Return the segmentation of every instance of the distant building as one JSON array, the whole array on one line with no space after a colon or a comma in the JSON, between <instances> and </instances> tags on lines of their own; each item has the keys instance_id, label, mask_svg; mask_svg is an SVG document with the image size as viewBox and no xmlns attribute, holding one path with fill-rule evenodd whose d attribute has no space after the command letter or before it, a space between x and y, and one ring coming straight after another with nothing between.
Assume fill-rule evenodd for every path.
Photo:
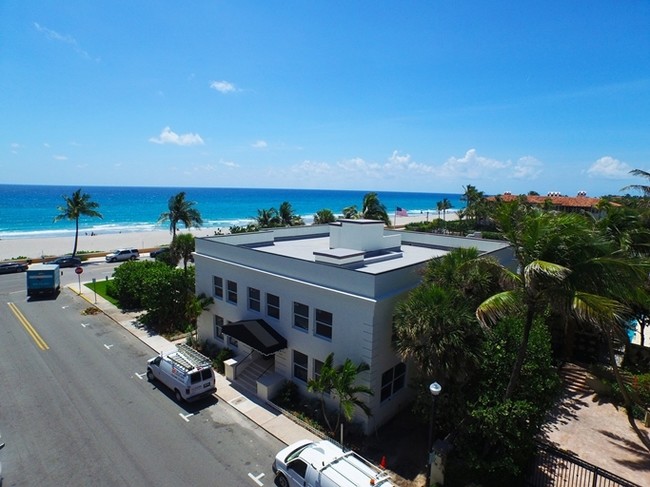
<instances>
[{"instance_id":1,"label":"distant building","mask_svg":"<svg viewBox=\"0 0 650 487\"><path fill-rule=\"evenodd\" d=\"M327 355L333 351L336 366L348 358L357 364L365 361L371 368L357 379L374 391L374 396L364 398L374 414L368 419L360 411L354 420L362 422L367 434L392 417L413 397L408 387L411 370L394 352L392 346L392 318L396 303L421 282L421 271L428 261L441 256L456 247L475 247L505 263L511 263L512 255L507 243L503 242L386 229L382 222L371 220L341 220L332 224L282 228L258 232L199 238L195 239L196 291L214 297L215 303L198 319L198 338L232 348L237 356L227 363L226 374L229 379L265 399L271 399L286 380L294 381L305 395L307 382L318 374Z\"/></svg>"},{"instance_id":2,"label":"distant building","mask_svg":"<svg viewBox=\"0 0 650 487\"><path fill-rule=\"evenodd\" d=\"M588 197L585 191L579 191L575 197L562 195L558 192L549 192L546 196L538 195L514 195L509 192L505 192L500 195L487 197L486 201L493 201L500 200L506 202L513 201L523 196L529 204L559 211L568 212L582 211L597 214L602 211L598 206L602 198Z\"/></svg>"}]
</instances>

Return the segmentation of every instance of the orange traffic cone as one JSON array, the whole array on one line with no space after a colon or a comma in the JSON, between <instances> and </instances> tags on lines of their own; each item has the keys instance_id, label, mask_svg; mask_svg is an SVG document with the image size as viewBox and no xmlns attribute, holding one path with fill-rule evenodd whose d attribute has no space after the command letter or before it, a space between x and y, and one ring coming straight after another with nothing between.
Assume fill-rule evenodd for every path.
<instances>
[{"instance_id":1,"label":"orange traffic cone","mask_svg":"<svg viewBox=\"0 0 650 487\"><path fill-rule=\"evenodd\" d=\"M379 465L381 469L385 469L386 467L386 457L384 456L382 456L381 460Z\"/></svg>"}]
</instances>

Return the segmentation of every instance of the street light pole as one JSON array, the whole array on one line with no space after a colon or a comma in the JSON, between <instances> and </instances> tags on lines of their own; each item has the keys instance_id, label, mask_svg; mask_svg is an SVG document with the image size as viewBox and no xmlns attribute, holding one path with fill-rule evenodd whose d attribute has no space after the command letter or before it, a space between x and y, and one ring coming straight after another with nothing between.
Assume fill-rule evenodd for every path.
<instances>
[{"instance_id":1,"label":"street light pole","mask_svg":"<svg viewBox=\"0 0 650 487\"><path fill-rule=\"evenodd\" d=\"M433 438L433 425L434 415L435 399L440 393L442 389L440 385L436 382L434 382L429 385L429 391L431 395L432 400L430 413L429 428L429 432L427 452L426 482L425 485L426 487L430 487L431 477L432 458Z\"/></svg>"}]
</instances>

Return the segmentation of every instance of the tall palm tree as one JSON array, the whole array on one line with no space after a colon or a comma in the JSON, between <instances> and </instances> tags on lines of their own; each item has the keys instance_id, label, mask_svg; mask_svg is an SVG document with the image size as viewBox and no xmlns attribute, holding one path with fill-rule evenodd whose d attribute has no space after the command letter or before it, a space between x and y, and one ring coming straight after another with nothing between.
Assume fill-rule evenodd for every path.
<instances>
[{"instance_id":1,"label":"tall palm tree","mask_svg":"<svg viewBox=\"0 0 650 487\"><path fill-rule=\"evenodd\" d=\"M356 219L361 218L361 216L355 204L350 206L346 207L342 210L343 218L346 219Z\"/></svg>"},{"instance_id":2,"label":"tall palm tree","mask_svg":"<svg viewBox=\"0 0 650 487\"><path fill-rule=\"evenodd\" d=\"M452 205L448 198L444 198L441 202L441 207L443 214L443 218L446 222L446 212L447 210L452 208Z\"/></svg>"},{"instance_id":3,"label":"tall palm tree","mask_svg":"<svg viewBox=\"0 0 650 487\"><path fill-rule=\"evenodd\" d=\"M168 205L168 211L161 213L158 220L159 224L168 220L170 224L170 231L173 236L172 241L176 236L178 223L183 223L187 229L192 227L199 228L203 223L200 213L195 207L196 202L186 201L186 192L181 192L169 198Z\"/></svg>"},{"instance_id":4,"label":"tall palm tree","mask_svg":"<svg viewBox=\"0 0 650 487\"><path fill-rule=\"evenodd\" d=\"M617 257L617 250L594 229L587 218L577 214L556 214L533 209L515 201L497 205L494 217L500 230L511 244L519 265L517 273L501 267L507 289L486 299L477 309L476 314L480 322L487 326L504 317L514 314L524 316L524 327L522 340L504 397L508 399L513 397L525 358L531 329L535 318L545 310L551 308L565 317L585 322L587 317L619 315L620 301L612 298L623 298L635 292L643 277L643 267L637 262Z\"/></svg>"},{"instance_id":5,"label":"tall palm tree","mask_svg":"<svg viewBox=\"0 0 650 487\"><path fill-rule=\"evenodd\" d=\"M641 191L645 197L650 197L650 185L643 185L635 184L633 185L628 185L620 190L623 191L630 189ZM650 172L638 169L634 169L629 173L635 176L643 177L650 180Z\"/></svg>"},{"instance_id":6,"label":"tall palm tree","mask_svg":"<svg viewBox=\"0 0 650 487\"><path fill-rule=\"evenodd\" d=\"M314 224L324 224L331 223L336 221L336 217L332 211L326 208L319 210L314 214Z\"/></svg>"},{"instance_id":7,"label":"tall palm tree","mask_svg":"<svg viewBox=\"0 0 650 487\"><path fill-rule=\"evenodd\" d=\"M385 206L380 201L376 192L371 192L364 195L361 216L362 218L374 220L379 220L384 221L385 225L390 226L390 220Z\"/></svg>"},{"instance_id":8,"label":"tall palm tree","mask_svg":"<svg viewBox=\"0 0 650 487\"><path fill-rule=\"evenodd\" d=\"M334 383L335 369L333 366L333 360L334 354L330 353L326 358L321 367L318 375L309 381L307 385L308 390L318 394L321 402L321 414L330 432L334 432L336 429L332 428L326 406L326 401L325 397L331 393Z\"/></svg>"},{"instance_id":9,"label":"tall palm tree","mask_svg":"<svg viewBox=\"0 0 650 487\"><path fill-rule=\"evenodd\" d=\"M480 212L479 210L479 206L484 197L484 193L482 191L478 191L476 187L469 184L463 187L464 193L461 197L461 201L465 201L466 205L466 218L471 219L477 220Z\"/></svg>"},{"instance_id":10,"label":"tall palm tree","mask_svg":"<svg viewBox=\"0 0 650 487\"><path fill-rule=\"evenodd\" d=\"M54 223L63 219L75 221L75 235L72 256L75 257L78 243L79 222L79 218L83 216L103 218L101 214L96 209L100 207L98 203L91 201L91 196L85 193L81 194L81 188L72 193L70 197L63 195L62 196L65 201L65 206L60 206L56 209L60 212L54 219Z\"/></svg>"}]
</instances>

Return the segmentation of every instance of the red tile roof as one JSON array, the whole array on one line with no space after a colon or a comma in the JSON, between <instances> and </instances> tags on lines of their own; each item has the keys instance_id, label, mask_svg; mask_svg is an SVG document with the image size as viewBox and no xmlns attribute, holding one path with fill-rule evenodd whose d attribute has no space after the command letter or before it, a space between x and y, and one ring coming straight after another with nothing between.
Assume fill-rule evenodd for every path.
<instances>
[{"instance_id":1,"label":"red tile roof","mask_svg":"<svg viewBox=\"0 0 650 487\"><path fill-rule=\"evenodd\" d=\"M546 201L550 200L553 205L563 207L591 209L596 207L601 200L600 198L581 196L572 197L564 196L538 196L526 195L527 202L536 205L544 205ZM511 194L498 195L502 201L507 202L516 200L520 196ZM495 201L497 197L495 195L487 198L488 201Z\"/></svg>"}]
</instances>

